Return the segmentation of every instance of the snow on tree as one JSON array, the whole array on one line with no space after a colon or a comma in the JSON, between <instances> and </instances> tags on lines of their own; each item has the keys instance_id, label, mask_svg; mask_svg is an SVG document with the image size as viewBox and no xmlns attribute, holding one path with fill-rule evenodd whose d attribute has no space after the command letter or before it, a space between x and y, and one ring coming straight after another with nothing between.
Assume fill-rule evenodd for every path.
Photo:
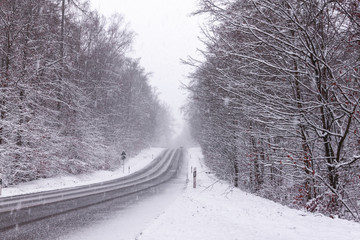
<instances>
[{"instance_id":1,"label":"snow on tree","mask_svg":"<svg viewBox=\"0 0 360 240\"><path fill-rule=\"evenodd\" d=\"M359 187L359 103L360 99L359 70L359 3L355 1L274 1L270 0L228 1L212 1L202 0L198 14L209 14L209 21L204 31L206 49L203 53L206 60L201 63L190 62L195 68L189 88L192 93L192 100L189 106L189 113L195 136L202 147L208 163L221 176L248 190L295 207L305 207L311 211L319 211L326 214L359 220L359 207L356 200L360 194L355 189Z\"/></svg>"},{"instance_id":2,"label":"snow on tree","mask_svg":"<svg viewBox=\"0 0 360 240\"><path fill-rule=\"evenodd\" d=\"M89 9L87 2L75 0L68 1L38 0L31 1L23 0L5 0L0 2L0 164L0 171L6 185L64 173L77 173L99 169L116 167L120 154L124 149L134 153L149 145L156 136L154 129L161 123L158 114L165 109L158 101L156 94L148 84L148 76L137 61L128 57L127 53L131 46L134 34L126 28L124 19L119 14L108 19Z\"/></svg>"}]
</instances>

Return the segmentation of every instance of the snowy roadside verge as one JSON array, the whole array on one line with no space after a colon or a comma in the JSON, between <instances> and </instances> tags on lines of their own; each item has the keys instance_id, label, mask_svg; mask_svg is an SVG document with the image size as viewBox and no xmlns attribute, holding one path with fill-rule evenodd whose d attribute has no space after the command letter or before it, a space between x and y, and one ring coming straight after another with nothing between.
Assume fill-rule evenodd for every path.
<instances>
[{"instance_id":1,"label":"snowy roadside verge","mask_svg":"<svg viewBox=\"0 0 360 240\"><path fill-rule=\"evenodd\" d=\"M13 186L2 189L2 193L0 197L4 197L24 194L38 192L71 187L85 185L115 179L124 176L139 170L148 164L165 149L161 148L150 148L142 151L137 155L125 161L125 165L124 172L122 167L113 171L108 171L102 170L91 173L78 175L74 175L60 176L52 178L35 180L27 183L23 183ZM130 166L130 173L128 168Z\"/></svg>"},{"instance_id":2,"label":"snowy roadside verge","mask_svg":"<svg viewBox=\"0 0 360 240\"><path fill-rule=\"evenodd\" d=\"M185 191L166 212L159 216L156 221L149 225L137 238L141 240L161 240L165 239L180 240L186 239L207 240L233 240L237 239L256 240L326 240L330 239L353 240L360 240L360 224L354 222L338 219L333 219L317 214L313 214L288 208L277 203L232 188L226 183L218 180L212 175L205 172L209 172L202 163L201 149L193 148L188 150L189 166L189 173L192 166L197 168L197 177L198 187L193 190L191 180Z\"/></svg>"}]
</instances>

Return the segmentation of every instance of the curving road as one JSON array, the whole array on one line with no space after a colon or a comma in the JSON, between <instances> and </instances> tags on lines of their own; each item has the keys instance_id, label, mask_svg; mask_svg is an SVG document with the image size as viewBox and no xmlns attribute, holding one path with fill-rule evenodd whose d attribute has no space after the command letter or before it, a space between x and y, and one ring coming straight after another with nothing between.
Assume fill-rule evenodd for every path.
<instances>
[{"instance_id":1,"label":"curving road","mask_svg":"<svg viewBox=\"0 0 360 240\"><path fill-rule=\"evenodd\" d=\"M138 196L171 179L178 173L183 156L183 149L171 149L163 152L150 164L141 170L127 176L115 180L78 187L36 193L10 197L0 198L0 239L40 239L40 232L44 232L46 235L51 236L52 228L56 228L61 222L69 224L77 221L73 218L87 218L91 217L102 208L107 209L114 205L118 206L118 203L128 201L133 196ZM44 225L47 230L44 230Z\"/></svg>"}]
</instances>

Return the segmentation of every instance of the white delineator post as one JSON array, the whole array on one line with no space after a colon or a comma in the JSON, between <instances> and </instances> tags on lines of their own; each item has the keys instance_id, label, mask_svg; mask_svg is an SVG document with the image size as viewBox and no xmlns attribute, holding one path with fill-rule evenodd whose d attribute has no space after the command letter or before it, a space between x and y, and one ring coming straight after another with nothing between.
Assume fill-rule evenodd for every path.
<instances>
[{"instance_id":1,"label":"white delineator post","mask_svg":"<svg viewBox=\"0 0 360 240\"><path fill-rule=\"evenodd\" d=\"M2 179L0 177L0 197L2 193Z\"/></svg>"},{"instance_id":2,"label":"white delineator post","mask_svg":"<svg viewBox=\"0 0 360 240\"><path fill-rule=\"evenodd\" d=\"M194 167L193 172L193 188L196 188L196 177L197 171L196 167Z\"/></svg>"}]
</instances>

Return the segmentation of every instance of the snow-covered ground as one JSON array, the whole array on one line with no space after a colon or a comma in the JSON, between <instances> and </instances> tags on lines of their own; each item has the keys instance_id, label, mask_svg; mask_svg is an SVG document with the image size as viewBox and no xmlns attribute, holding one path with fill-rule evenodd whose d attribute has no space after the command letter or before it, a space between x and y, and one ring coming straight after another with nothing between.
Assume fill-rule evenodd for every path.
<instances>
[{"instance_id":1,"label":"snow-covered ground","mask_svg":"<svg viewBox=\"0 0 360 240\"><path fill-rule=\"evenodd\" d=\"M88 174L83 174L75 176L72 175L55 177L54 178L42 179L37 180L2 189L2 193L0 197L12 196L17 195L37 192L70 187L85 185L109 180L115 179L129 174L129 166L130 168L130 173L138 170L142 168L148 164L165 149L161 148L150 148L144 150L134 157L125 160L125 168L120 167L120 168L114 171L98 171Z\"/></svg>"},{"instance_id":2,"label":"snow-covered ground","mask_svg":"<svg viewBox=\"0 0 360 240\"><path fill-rule=\"evenodd\" d=\"M202 164L202 157L200 149L190 149L188 153L189 159L189 168L197 167L197 177L198 187L193 189L191 180L186 189L168 209L136 237L141 240L182 240L186 239L193 240L234 240L238 239L255 240L334 240L360 240L360 224L353 222L337 219L333 219L317 214L313 214L292 209L262 198L232 188L226 183L219 181L212 175L205 173L209 170Z\"/></svg>"}]
</instances>

